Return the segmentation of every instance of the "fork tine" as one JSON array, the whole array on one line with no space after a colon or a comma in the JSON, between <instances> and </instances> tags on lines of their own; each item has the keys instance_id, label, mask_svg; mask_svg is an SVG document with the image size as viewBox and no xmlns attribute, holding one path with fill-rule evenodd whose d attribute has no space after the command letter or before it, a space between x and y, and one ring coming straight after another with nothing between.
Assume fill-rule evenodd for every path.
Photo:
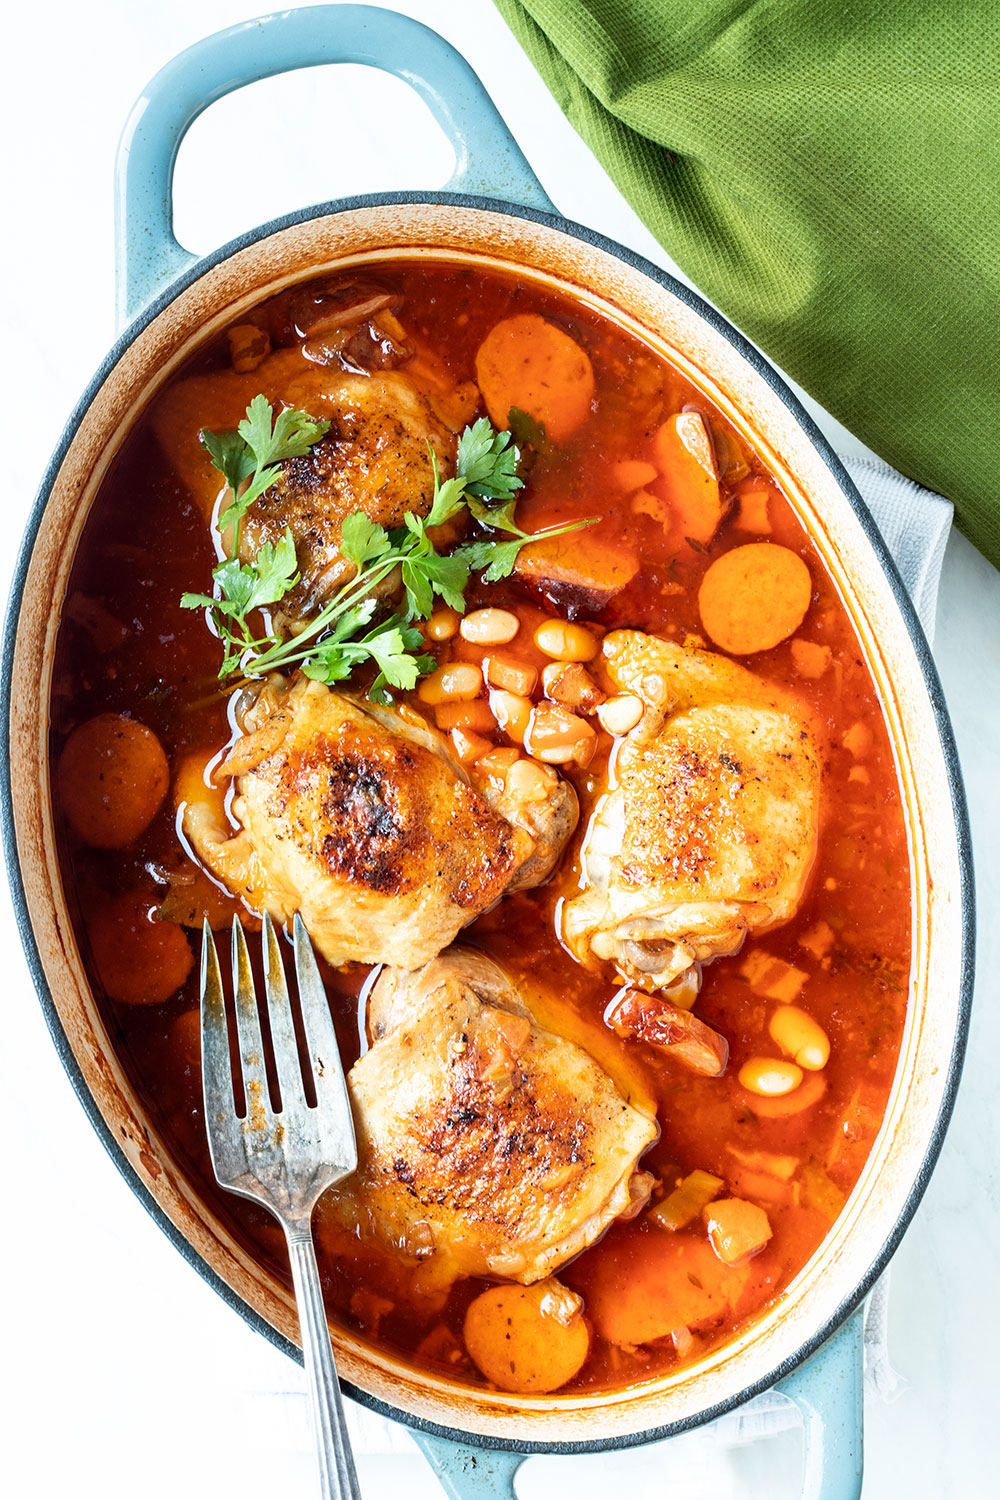
<instances>
[{"instance_id":1,"label":"fork tine","mask_svg":"<svg viewBox=\"0 0 1000 1500\"><path fill-rule=\"evenodd\" d=\"M271 916L266 912L263 919L263 940L266 965L265 985L275 1063L281 1094L281 1114L300 1114L304 1103L301 1068L290 1000L279 942Z\"/></svg>"},{"instance_id":2,"label":"fork tine","mask_svg":"<svg viewBox=\"0 0 1000 1500\"><path fill-rule=\"evenodd\" d=\"M269 1099L262 1037L257 1009L254 982L246 940L239 918L234 916L232 934L232 961L237 1027L248 1121L253 1129L262 1123L261 1110L269 1108Z\"/></svg>"},{"instance_id":3,"label":"fork tine","mask_svg":"<svg viewBox=\"0 0 1000 1500\"><path fill-rule=\"evenodd\" d=\"M326 994L306 928L300 916L296 913L293 928L296 971L300 1002L308 1049L318 1100L328 1119L331 1131L337 1133L357 1165L354 1126L338 1044Z\"/></svg>"},{"instance_id":4,"label":"fork tine","mask_svg":"<svg viewBox=\"0 0 1000 1500\"><path fill-rule=\"evenodd\" d=\"M219 962L213 934L206 918L203 925L200 984L201 1002L201 1039L203 1080L207 1127L210 1147L214 1139L216 1123L232 1119L234 1115L234 1098L229 1043Z\"/></svg>"}]
</instances>

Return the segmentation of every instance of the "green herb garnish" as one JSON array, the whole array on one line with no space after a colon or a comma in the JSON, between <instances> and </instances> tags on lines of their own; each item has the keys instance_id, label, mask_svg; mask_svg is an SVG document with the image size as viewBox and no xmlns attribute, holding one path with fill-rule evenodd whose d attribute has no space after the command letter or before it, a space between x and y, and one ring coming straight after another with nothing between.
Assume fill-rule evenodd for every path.
<instances>
[{"instance_id":1,"label":"green herb garnish","mask_svg":"<svg viewBox=\"0 0 1000 1500\"><path fill-rule=\"evenodd\" d=\"M229 556L213 570L214 595L186 593L180 601L184 608L206 608L225 649L220 679L239 669L247 677L298 667L308 676L329 684L346 679L360 664L373 663L379 670L368 694L377 701L389 701L388 688L408 689L436 665L413 621L430 617L437 598L461 614L470 571L483 569L486 582L508 576L522 545L577 529L590 521L575 522L534 534L524 533L514 520L517 492L524 484L517 472L519 454L509 432L497 432L485 417L465 429L458 441L455 477L441 481L434 449L430 448L435 490L428 516L406 513L404 526L388 531L358 511L346 517L341 530L340 552L357 566L356 576L341 587L313 619L287 641L271 631L255 637L247 620L252 611L278 602L299 582L293 535L288 527L277 544L265 543L250 563L238 560L239 526L250 505L278 478L282 460L305 455L330 425L289 409L275 417L264 396L256 396L236 432L201 434L213 464L227 478L230 500L218 517L220 530L230 529ZM446 553L438 552L427 533L466 508L485 526L508 533L510 541L482 539ZM377 587L398 567L406 597L394 615L373 625Z\"/></svg>"}]
</instances>

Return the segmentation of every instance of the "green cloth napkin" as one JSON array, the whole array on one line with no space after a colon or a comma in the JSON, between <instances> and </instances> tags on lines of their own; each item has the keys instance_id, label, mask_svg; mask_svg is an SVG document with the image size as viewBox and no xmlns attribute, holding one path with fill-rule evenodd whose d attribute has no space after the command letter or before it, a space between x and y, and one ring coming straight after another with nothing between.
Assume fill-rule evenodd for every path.
<instances>
[{"instance_id":1,"label":"green cloth napkin","mask_svg":"<svg viewBox=\"0 0 1000 1500\"><path fill-rule=\"evenodd\" d=\"M654 234L700 290L838 419L902 472L953 500L962 530L995 564L1000 563L1000 6L994 0L584 0L495 0L566 115Z\"/></svg>"}]
</instances>

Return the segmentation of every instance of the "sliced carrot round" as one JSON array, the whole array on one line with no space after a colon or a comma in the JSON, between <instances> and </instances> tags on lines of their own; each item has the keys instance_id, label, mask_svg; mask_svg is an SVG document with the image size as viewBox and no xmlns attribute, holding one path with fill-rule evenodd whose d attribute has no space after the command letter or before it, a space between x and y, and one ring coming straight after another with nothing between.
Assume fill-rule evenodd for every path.
<instances>
[{"instance_id":1,"label":"sliced carrot round","mask_svg":"<svg viewBox=\"0 0 1000 1500\"><path fill-rule=\"evenodd\" d=\"M169 768L165 753L155 734L143 724L120 715L106 712L78 726L68 738L58 764L57 783L61 804L72 827L86 843L99 848L121 848L133 842L152 821L166 794L169 783Z\"/></svg>"},{"instance_id":2,"label":"sliced carrot round","mask_svg":"<svg viewBox=\"0 0 1000 1500\"><path fill-rule=\"evenodd\" d=\"M493 326L480 346L476 358L476 379L491 419L497 428L506 429L511 408L519 408L545 427L547 436L556 443L566 440L586 418L594 392L593 368L587 354L566 332L534 313L510 317Z\"/></svg>"},{"instance_id":3,"label":"sliced carrot round","mask_svg":"<svg viewBox=\"0 0 1000 1500\"><path fill-rule=\"evenodd\" d=\"M145 1004L160 1003L170 998L186 981L194 962L193 954L183 930L176 924L155 919L154 903L140 893L131 893L108 902L90 921L87 930L98 978L110 999L127 1004Z\"/></svg>"},{"instance_id":4,"label":"sliced carrot round","mask_svg":"<svg viewBox=\"0 0 1000 1500\"><path fill-rule=\"evenodd\" d=\"M547 1309L547 1299L559 1296L539 1286L498 1285L479 1295L468 1307L464 1323L464 1339L468 1353L485 1378L503 1390L521 1393L544 1394L564 1386L581 1368L589 1351L589 1330L583 1317L577 1310L565 1320Z\"/></svg>"},{"instance_id":5,"label":"sliced carrot round","mask_svg":"<svg viewBox=\"0 0 1000 1500\"><path fill-rule=\"evenodd\" d=\"M742 655L768 650L794 633L800 626L811 603L812 583L808 568L800 556L789 549L772 543L754 543L733 549L716 560L705 573L697 596L703 628L715 645L733 654Z\"/></svg>"}]
</instances>

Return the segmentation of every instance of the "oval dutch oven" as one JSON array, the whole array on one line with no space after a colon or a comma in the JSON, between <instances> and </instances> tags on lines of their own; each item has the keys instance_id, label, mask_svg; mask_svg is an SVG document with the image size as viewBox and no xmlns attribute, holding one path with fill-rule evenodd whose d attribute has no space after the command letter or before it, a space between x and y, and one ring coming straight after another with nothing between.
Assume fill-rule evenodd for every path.
<instances>
[{"instance_id":1,"label":"oval dutch oven","mask_svg":"<svg viewBox=\"0 0 1000 1500\"><path fill-rule=\"evenodd\" d=\"M709 1420L778 1383L805 1414L807 1494L840 1500L859 1493L861 1466L861 1300L887 1263L926 1186L952 1106L967 1026L972 964L971 867L966 816L955 749L930 653L903 586L860 497L832 451L767 361L696 295L626 249L557 215L472 70L441 38L409 18L360 6L327 6L249 21L191 48L163 69L141 97L125 130L119 162L117 246L121 320L128 325L76 410L45 478L20 556L6 627L3 689L10 750L3 791L6 852L22 936L55 1043L94 1125L138 1196L182 1252L253 1325L294 1356L298 1326L292 1299L237 1246L194 1195L155 1136L114 1058L88 986L66 909L56 856L47 759L49 685L59 615L78 538L102 477L134 419L196 346L260 300L305 277L402 255L515 267L521 277L560 287L635 332L705 390L771 467L812 536L846 605L881 699L898 769L912 862L913 959L908 1020L886 1119L865 1169L835 1227L774 1307L730 1343L682 1373L615 1393L527 1398L459 1388L333 1330L339 1369L357 1400L410 1424L454 1495L505 1491L523 1453L615 1448L662 1438ZM284 216L195 261L172 234L172 168L183 133L205 107L235 88L289 69L332 62L368 63L403 78L426 100L454 146L458 164L448 192L381 194L336 201Z\"/></svg>"}]
</instances>

